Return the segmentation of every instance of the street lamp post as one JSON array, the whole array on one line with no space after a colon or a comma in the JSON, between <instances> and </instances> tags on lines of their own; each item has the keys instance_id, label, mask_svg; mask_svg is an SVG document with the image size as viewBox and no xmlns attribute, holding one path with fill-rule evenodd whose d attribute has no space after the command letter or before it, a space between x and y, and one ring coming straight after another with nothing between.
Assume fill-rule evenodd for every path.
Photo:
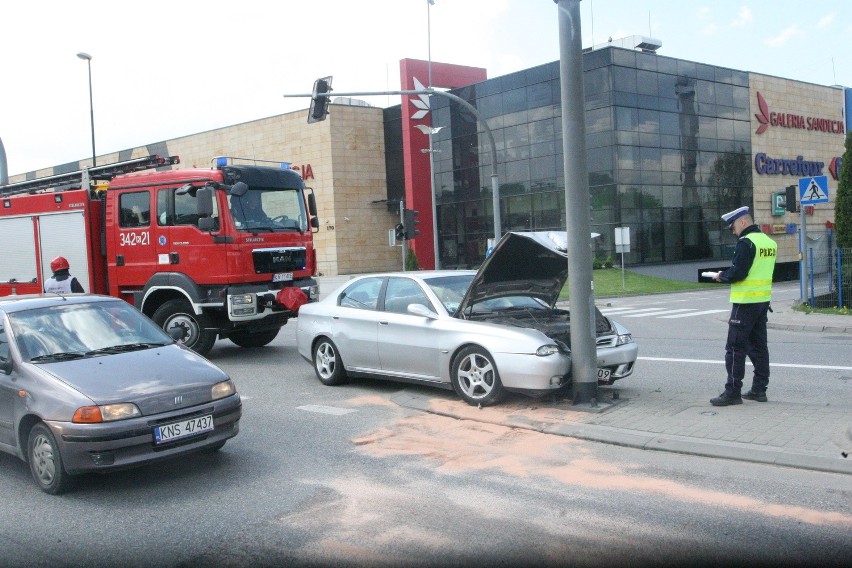
<instances>
[{"instance_id":1,"label":"street lamp post","mask_svg":"<svg viewBox=\"0 0 852 568\"><path fill-rule=\"evenodd\" d=\"M96 166L95 134L94 126L93 103L92 86L91 63L92 56L90 54L83 52L79 52L76 57L87 61L89 86L90 110L91 133L92 147L92 167Z\"/></svg>"},{"instance_id":2,"label":"street lamp post","mask_svg":"<svg viewBox=\"0 0 852 568\"><path fill-rule=\"evenodd\" d=\"M425 125L415 125L415 127L429 137L429 148L420 151L429 154L430 180L431 193L432 197L432 223L435 266L435 269L439 269L438 225L437 220L436 190L434 180L434 153L441 151L434 149L432 136L437 133L444 127L432 127Z\"/></svg>"}]
</instances>

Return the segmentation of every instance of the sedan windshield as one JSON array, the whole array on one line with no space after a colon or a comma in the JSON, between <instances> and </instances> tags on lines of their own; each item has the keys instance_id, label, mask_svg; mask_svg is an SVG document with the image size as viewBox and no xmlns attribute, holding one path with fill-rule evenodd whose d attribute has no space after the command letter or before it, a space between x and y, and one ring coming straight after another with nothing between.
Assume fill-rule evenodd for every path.
<instances>
[{"instance_id":1,"label":"sedan windshield","mask_svg":"<svg viewBox=\"0 0 852 568\"><path fill-rule=\"evenodd\" d=\"M461 275L440 276L429 278L424 280L439 299L449 314L455 314L474 277L474 274L459 274ZM472 304L466 313L473 315L489 314L501 312L509 312L515 310L544 310L551 309L544 302L531 296L519 295L507 295L488 298Z\"/></svg>"},{"instance_id":2,"label":"sedan windshield","mask_svg":"<svg viewBox=\"0 0 852 568\"><path fill-rule=\"evenodd\" d=\"M134 308L122 301L77 304L63 304L8 314L16 342L24 359L33 362L52 362L152 348L169 344L174 341L157 326Z\"/></svg>"},{"instance_id":3,"label":"sedan windshield","mask_svg":"<svg viewBox=\"0 0 852 568\"><path fill-rule=\"evenodd\" d=\"M460 274L462 275L441 276L429 278L424 280L441 302L446 310L448 314L454 314L457 310L463 298L473 279L474 274Z\"/></svg>"}]
</instances>

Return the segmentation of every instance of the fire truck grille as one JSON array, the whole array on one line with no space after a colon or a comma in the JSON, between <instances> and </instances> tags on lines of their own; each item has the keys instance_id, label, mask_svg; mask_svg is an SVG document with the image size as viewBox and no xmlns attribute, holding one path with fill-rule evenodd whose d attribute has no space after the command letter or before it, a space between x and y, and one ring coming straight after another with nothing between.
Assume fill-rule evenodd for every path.
<instances>
[{"instance_id":1,"label":"fire truck grille","mask_svg":"<svg viewBox=\"0 0 852 568\"><path fill-rule=\"evenodd\" d=\"M287 248L265 249L254 249L253 254L254 269L256 274L286 272L291 272L305 269L306 265L306 249L303 247L285 247Z\"/></svg>"}]
</instances>

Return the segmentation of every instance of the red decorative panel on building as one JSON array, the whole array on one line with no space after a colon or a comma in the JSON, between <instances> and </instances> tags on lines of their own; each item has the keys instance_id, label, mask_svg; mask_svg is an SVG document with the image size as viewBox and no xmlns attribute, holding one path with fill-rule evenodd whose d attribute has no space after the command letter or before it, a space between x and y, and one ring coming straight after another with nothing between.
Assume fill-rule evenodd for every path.
<instances>
[{"instance_id":1,"label":"red decorative panel on building","mask_svg":"<svg viewBox=\"0 0 852 568\"><path fill-rule=\"evenodd\" d=\"M433 231L432 190L429 154L429 135L417 129L417 125L432 126L429 97L425 95L402 95L402 129L405 183L405 194L406 208L419 211L419 229L422 233L411 243L421 268L430 269L435 267L434 245L436 236ZM486 69L435 62L431 64L431 86L441 88L455 88L467 86L487 79ZM405 59L400 60L401 90L422 90L429 86L430 62L421 60Z\"/></svg>"}]
</instances>

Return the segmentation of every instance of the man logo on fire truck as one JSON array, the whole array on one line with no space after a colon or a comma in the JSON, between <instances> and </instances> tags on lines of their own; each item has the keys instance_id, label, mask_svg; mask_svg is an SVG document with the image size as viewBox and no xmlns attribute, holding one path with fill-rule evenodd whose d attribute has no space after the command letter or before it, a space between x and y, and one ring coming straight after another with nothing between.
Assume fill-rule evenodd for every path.
<instances>
[{"instance_id":1,"label":"man logo on fire truck","mask_svg":"<svg viewBox=\"0 0 852 568\"><path fill-rule=\"evenodd\" d=\"M258 347L270 343L303 303L319 299L313 234L319 226L314 195L297 172L277 161L272 165L239 165L236 158L216 158L214 168L171 169L180 159L154 155L63 174L0 186L0 239L23 243L20 251L4 260L0 269L0 295L43 292L51 276L46 261L60 255L73 265L81 286L91 292L119 297L132 304L201 355L209 352L217 338L226 338L243 347ZM254 204L263 212L263 218L247 215Z\"/></svg>"}]
</instances>

